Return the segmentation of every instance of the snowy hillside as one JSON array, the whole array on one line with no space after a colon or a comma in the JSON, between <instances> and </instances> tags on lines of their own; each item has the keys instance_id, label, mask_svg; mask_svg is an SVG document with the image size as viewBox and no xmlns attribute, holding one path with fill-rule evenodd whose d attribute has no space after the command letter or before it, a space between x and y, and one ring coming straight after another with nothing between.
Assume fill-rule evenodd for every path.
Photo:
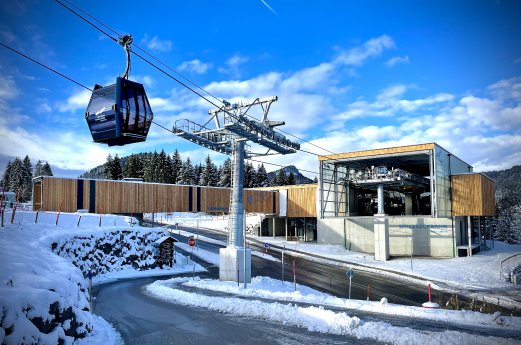
<instances>
[{"instance_id":1,"label":"snowy hillside","mask_svg":"<svg viewBox=\"0 0 521 345\"><path fill-rule=\"evenodd\" d=\"M156 267L153 258L153 242L165 234L162 230L129 226L125 217L103 216L100 222L100 216L81 214L61 214L56 226L57 217L56 213L39 213L36 225L36 213L17 211L14 224L6 224L0 231L0 344L113 344L119 342L119 335L105 320L90 313L88 271L92 270L94 283L106 281L116 277L135 276L142 272L155 275L168 274L192 270L191 264L186 269L178 264L171 268L160 269ZM10 223L11 213L6 211L5 222ZM185 262L184 257L177 254L178 262Z\"/></svg>"}]
</instances>

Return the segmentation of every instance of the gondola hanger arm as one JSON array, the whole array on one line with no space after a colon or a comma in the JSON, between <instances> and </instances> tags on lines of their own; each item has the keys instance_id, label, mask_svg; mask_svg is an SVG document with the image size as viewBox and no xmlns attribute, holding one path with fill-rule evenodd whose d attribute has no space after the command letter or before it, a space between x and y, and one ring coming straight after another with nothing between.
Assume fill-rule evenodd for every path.
<instances>
[{"instance_id":1,"label":"gondola hanger arm","mask_svg":"<svg viewBox=\"0 0 521 345\"><path fill-rule=\"evenodd\" d=\"M130 56L131 44L133 43L133 39L131 35L124 35L118 39L118 44L120 44L124 49L126 53L126 68L124 73L121 78L128 79L129 74L130 72L131 63Z\"/></svg>"}]
</instances>

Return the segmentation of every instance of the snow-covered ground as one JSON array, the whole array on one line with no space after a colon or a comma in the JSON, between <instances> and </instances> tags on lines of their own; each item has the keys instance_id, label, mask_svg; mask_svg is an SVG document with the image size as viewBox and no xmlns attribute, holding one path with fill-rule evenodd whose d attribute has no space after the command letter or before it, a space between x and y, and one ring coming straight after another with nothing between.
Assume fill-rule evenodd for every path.
<instances>
[{"instance_id":1,"label":"snow-covered ground","mask_svg":"<svg viewBox=\"0 0 521 345\"><path fill-rule=\"evenodd\" d=\"M165 275L204 270L201 266L195 265L177 252L177 264L170 268L156 269L149 255L153 252L152 242L168 233L165 228L144 228L129 224L129 218L118 216L101 216L97 215L83 214L61 214L57 222L57 213L40 212L36 223L36 212L18 211L14 223L9 225L10 213L5 214L6 226L0 229L0 343L10 344L27 343L56 344L60 338L66 344L117 344L122 341L117 332L103 319L90 313L87 270L94 271L93 283L98 284L117 279L156 275ZM382 322L366 322L345 313L356 310L414 317L487 327L519 329L521 325L519 318L460 311L432 310L374 302L347 300L327 295L302 286L293 292L293 285L257 276L246 290L231 283L208 280L177 278L152 284L146 289L152 295L171 301L228 313L270 319L316 331L343 334L397 343L456 343L458 339L468 340L467 335L454 332L421 332L407 328L395 327ZM462 271L477 272L481 266L481 276L485 275L483 268L495 269L495 261L507 255L510 248L496 243L496 249L473 257L442 260L414 258L414 271L410 272L410 262L406 260L393 260L387 263L374 262L370 256L347 252L342 248L312 244L293 243L271 238L257 238L263 241L298 251L320 254L324 260L334 259L349 262L358 262L384 272L392 270L405 272L450 283ZM162 221L223 230L227 223L225 218L215 219L185 214L181 214ZM255 299L250 301L231 296L225 298L178 290L174 287L180 283L197 287ZM197 247L192 253L217 266L219 256ZM498 339L472 336L473 344L512 343L509 339ZM315 304L319 306L301 307L287 302ZM508 286L497 277L494 287ZM247 223L255 224L259 216L248 217ZM179 243L175 247L191 251L187 244ZM220 242L198 235L199 241ZM328 306L345 309L345 312L327 310ZM284 303L256 300L259 298L284 301ZM256 253L266 259L277 260L263 253ZM441 268L448 273L443 273L429 272ZM473 276L469 273L466 279L472 283ZM488 279L494 281L492 273Z\"/></svg>"},{"instance_id":2,"label":"snow-covered ground","mask_svg":"<svg viewBox=\"0 0 521 345\"><path fill-rule=\"evenodd\" d=\"M264 277L255 277L246 289L233 282L222 282L215 280L206 280L186 278L175 278L164 281L157 281L146 286L146 292L152 296L174 303L209 309L215 311L279 322L285 325L303 327L311 331L324 333L355 336L359 339L370 339L397 344L518 344L518 340L483 336L452 331L438 332L420 331L405 327L393 326L385 322L366 322L355 316L349 316L349 311L345 312L328 310L329 306L351 310L360 310L434 320L447 323L482 327L518 330L521 326L521 318L460 311L434 310L415 307L408 307L389 304L384 299L380 302L375 302L348 300L331 296L300 285L294 290L293 284ZM176 287L180 284L201 289L201 293L182 291ZM204 294L204 290L224 292L227 296L208 296ZM289 302L303 302L317 305L303 307ZM251 299L244 299L235 296L247 296ZM268 301L264 299L280 300L284 302Z\"/></svg>"},{"instance_id":3,"label":"snow-covered ground","mask_svg":"<svg viewBox=\"0 0 521 345\"><path fill-rule=\"evenodd\" d=\"M374 260L374 255L346 250L342 245L325 245L292 241L287 241L283 238L248 236L248 238L268 243L273 246L295 251L317 255L325 259L332 259L346 263L358 264L385 274L394 274L400 276L416 277L424 280L443 284L456 289L481 289L485 290L496 289L510 289L514 286L507 281L507 273L515 266L521 264L521 255L510 261L501 270L501 261L508 257L521 252L521 245L511 245L498 241L494 241L494 248L482 251L472 257L452 258L443 259L424 257L412 257L412 270L410 257L402 258L397 258L384 262ZM228 224L227 217L210 217L202 215L196 217L181 213L177 213L169 216L164 215L161 219L164 223L195 227L199 226L210 229L224 231ZM253 225L258 224L260 215L247 215L246 225Z\"/></svg>"},{"instance_id":4,"label":"snow-covered ground","mask_svg":"<svg viewBox=\"0 0 521 345\"><path fill-rule=\"evenodd\" d=\"M177 253L177 264L170 268L141 270L153 267L149 254L153 250L151 242L166 234L164 230L130 226L126 217L103 215L100 220L100 215L62 213L58 219L56 213L40 212L36 223L36 213L18 210L13 224L10 223L12 213L7 211L4 218L5 226L0 230L0 344L58 344L60 339L65 344L119 344L121 340L117 332L103 319L90 313L87 273L89 268L94 272L93 283L101 283L117 279L156 275L171 275L184 272L191 272L194 266L181 255ZM195 264L195 271L201 271L202 267ZM120 239L119 247L114 245ZM113 253L114 247L120 253Z\"/></svg>"}]
</instances>

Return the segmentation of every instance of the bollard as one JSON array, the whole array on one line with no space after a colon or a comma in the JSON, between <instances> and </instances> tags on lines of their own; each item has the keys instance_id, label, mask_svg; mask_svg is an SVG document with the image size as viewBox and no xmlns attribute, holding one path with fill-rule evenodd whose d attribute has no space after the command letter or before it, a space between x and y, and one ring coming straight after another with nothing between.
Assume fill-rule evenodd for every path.
<instances>
[{"instance_id":1,"label":"bollard","mask_svg":"<svg viewBox=\"0 0 521 345\"><path fill-rule=\"evenodd\" d=\"M293 268L294 284L294 291L298 290L296 288L296 267L295 260L293 260Z\"/></svg>"},{"instance_id":2,"label":"bollard","mask_svg":"<svg viewBox=\"0 0 521 345\"><path fill-rule=\"evenodd\" d=\"M371 288L369 284L368 283L367 292L367 301L371 300L370 299L371 292Z\"/></svg>"},{"instance_id":3,"label":"bollard","mask_svg":"<svg viewBox=\"0 0 521 345\"><path fill-rule=\"evenodd\" d=\"M423 307L426 308L431 308L435 309L440 308L440 305L438 303L432 302L431 288L431 284L428 284L428 297L429 301L422 304Z\"/></svg>"}]
</instances>

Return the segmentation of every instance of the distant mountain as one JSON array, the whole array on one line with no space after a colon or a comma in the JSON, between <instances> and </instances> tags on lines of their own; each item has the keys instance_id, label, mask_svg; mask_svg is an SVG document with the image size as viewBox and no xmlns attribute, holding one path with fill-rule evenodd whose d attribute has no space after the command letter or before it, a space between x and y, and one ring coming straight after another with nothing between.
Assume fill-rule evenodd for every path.
<instances>
[{"instance_id":1,"label":"distant mountain","mask_svg":"<svg viewBox=\"0 0 521 345\"><path fill-rule=\"evenodd\" d=\"M283 168L282 169L287 177L292 171L295 177L295 184L309 184L314 183L313 180L303 175L295 166L291 165ZM273 181L279 171L280 170L275 170L277 171L269 172L268 175L268 179L269 181Z\"/></svg>"}]
</instances>

